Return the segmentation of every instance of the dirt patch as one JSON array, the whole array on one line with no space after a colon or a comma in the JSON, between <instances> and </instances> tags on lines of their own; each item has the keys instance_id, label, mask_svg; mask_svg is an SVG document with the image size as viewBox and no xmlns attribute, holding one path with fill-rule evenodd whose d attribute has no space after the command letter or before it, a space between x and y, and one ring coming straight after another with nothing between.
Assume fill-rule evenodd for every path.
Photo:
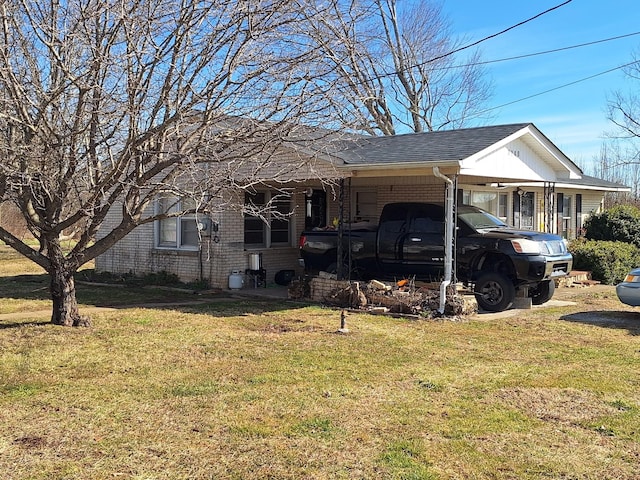
<instances>
[{"instance_id":1,"label":"dirt patch","mask_svg":"<svg viewBox=\"0 0 640 480\"><path fill-rule=\"evenodd\" d=\"M547 388L516 388L501 390L498 394L499 398L510 407L518 409L532 416L542 420L573 424L580 423L616 413L616 409L600 400L595 394L588 392L571 389Z\"/></svg>"},{"instance_id":2,"label":"dirt patch","mask_svg":"<svg viewBox=\"0 0 640 480\"><path fill-rule=\"evenodd\" d=\"M35 436L26 436L24 437L16 438L13 443L27 449L40 448L45 447L47 443L44 438Z\"/></svg>"},{"instance_id":3,"label":"dirt patch","mask_svg":"<svg viewBox=\"0 0 640 480\"><path fill-rule=\"evenodd\" d=\"M310 333L320 331L322 330L315 326L307 324L301 320L297 321L274 323L271 323L254 328L256 331L260 331L266 333L272 333L281 334L293 332L305 332Z\"/></svg>"}]
</instances>

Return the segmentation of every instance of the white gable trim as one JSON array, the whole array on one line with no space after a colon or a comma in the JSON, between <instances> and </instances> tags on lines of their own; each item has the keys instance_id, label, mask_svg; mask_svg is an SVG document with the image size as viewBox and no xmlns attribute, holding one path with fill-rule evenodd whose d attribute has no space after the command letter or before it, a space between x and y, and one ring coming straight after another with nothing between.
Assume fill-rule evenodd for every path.
<instances>
[{"instance_id":1,"label":"white gable trim","mask_svg":"<svg viewBox=\"0 0 640 480\"><path fill-rule=\"evenodd\" d=\"M559 149L550 141L533 125L529 125L526 129L531 136L536 140L538 146L546 151L548 156L550 157L563 168L555 169L560 174L557 178L574 179L581 179L583 173L581 169L574 163Z\"/></svg>"},{"instance_id":2,"label":"white gable trim","mask_svg":"<svg viewBox=\"0 0 640 480\"><path fill-rule=\"evenodd\" d=\"M530 181L557 181L563 179L582 179L582 171L533 126L528 126L463 160L460 173L464 175L493 177L498 176L507 179Z\"/></svg>"}]
</instances>

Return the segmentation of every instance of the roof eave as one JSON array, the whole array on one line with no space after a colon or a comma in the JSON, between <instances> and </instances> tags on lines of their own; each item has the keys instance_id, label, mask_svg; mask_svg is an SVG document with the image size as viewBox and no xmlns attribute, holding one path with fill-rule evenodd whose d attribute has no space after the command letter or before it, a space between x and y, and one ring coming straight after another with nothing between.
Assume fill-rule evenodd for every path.
<instances>
[{"instance_id":1,"label":"roof eave","mask_svg":"<svg viewBox=\"0 0 640 480\"><path fill-rule=\"evenodd\" d=\"M423 168L431 171L433 167L454 167L459 169L461 165L461 161L457 160L449 160L447 161L412 162L392 162L373 164L358 164L358 165L346 163L336 168L356 171L369 170L410 170Z\"/></svg>"},{"instance_id":2,"label":"roof eave","mask_svg":"<svg viewBox=\"0 0 640 480\"><path fill-rule=\"evenodd\" d=\"M353 176L363 176L362 173L368 173L375 177L385 172L410 172L414 175L433 175L433 167L437 167L443 170L443 173L450 175L455 175L460 173L461 167L461 160L444 160L436 162L394 162L356 165L352 164L347 164L336 166L336 170L348 172Z\"/></svg>"}]
</instances>

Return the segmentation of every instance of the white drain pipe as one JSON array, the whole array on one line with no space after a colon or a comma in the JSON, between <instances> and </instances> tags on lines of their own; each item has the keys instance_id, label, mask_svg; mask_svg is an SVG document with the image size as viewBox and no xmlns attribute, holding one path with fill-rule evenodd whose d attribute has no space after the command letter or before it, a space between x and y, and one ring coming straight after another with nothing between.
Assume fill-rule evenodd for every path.
<instances>
[{"instance_id":1,"label":"white drain pipe","mask_svg":"<svg viewBox=\"0 0 640 480\"><path fill-rule=\"evenodd\" d=\"M436 177L440 178L446 182L446 193L444 210L445 218L444 257L444 278L440 286L440 302L438 311L441 315L444 314L446 301L446 289L451 284L453 259L453 237L455 225L455 221L453 212L454 198L454 194L453 181L448 177L441 173L438 167L434 166L432 171Z\"/></svg>"}]
</instances>

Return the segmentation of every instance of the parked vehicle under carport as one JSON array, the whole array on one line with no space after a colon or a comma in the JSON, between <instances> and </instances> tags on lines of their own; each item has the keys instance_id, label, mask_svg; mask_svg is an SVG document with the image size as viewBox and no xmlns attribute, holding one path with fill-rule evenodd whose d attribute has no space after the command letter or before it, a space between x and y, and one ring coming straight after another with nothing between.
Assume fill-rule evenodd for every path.
<instances>
[{"instance_id":1,"label":"parked vehicle under carport","mask_svg":"<svg viewBox=\"0 0 640 480\"><path fill-rule=\"evenodd\" d=\"M457 279L468 286L473 286L478 305L486 311L502 311L511 307L519 290L525 291L533 304L543 304L552 298L555 290L555 279L566 275L571 271L573 260L564 239L555 234L517 229L509 226L491 214L474 206L458 205L455 235ZM360 225L347 229L342 236L343 269L363 279L410 277L430 281L440 279L445 266L445 210L442 204L414 202L388 203L383 208L378 226ZM299 245L302 264L307 271L333 271L337 268L340 237L336 230L315 230L302 232Z\"/></svg>"}]
</instances>

